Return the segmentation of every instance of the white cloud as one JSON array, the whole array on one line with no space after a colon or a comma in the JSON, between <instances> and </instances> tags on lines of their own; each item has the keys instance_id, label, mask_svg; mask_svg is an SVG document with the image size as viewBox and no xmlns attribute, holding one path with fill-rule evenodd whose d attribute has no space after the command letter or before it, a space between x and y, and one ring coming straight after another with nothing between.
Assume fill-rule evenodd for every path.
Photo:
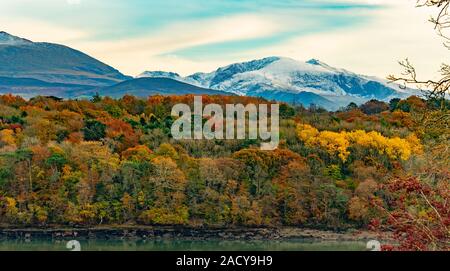
<instances>
[{"instance_id":1,"label":"white cloud","mask_svg":"<svg viewBox=\"0 0 450 271\"><path fill-rule=\"evenodd\" d=\"M281 30L287 30L282 26L290 23L267 16L244 15L187 24L178 24L162 29L150 37L96 46L86 45L93 53L129 74L137 74L145 70L168 70L186 74L198 71L211 71L222 65L274 55L291 57L300 60L318 58L332 65L363 74L385 78L388 74L398 74L403 71L397 62L407 57L415 64L420 75L427 78L436 76L441 63L449 59L449 52L442 44L442 40L437 36L428 20L430 16L430 9L415 7L416 0L366 0L365 3L384 4L388 7L372 11L366 11L369 18L369 23L355 27L298 37L274 46L254 50L237 52L234 57L229 54L223 57L215 56L213 60L206 57L200 62L172 55L165 55L165 53L189 47L219 42L267 36Z\"/></svg>"},{"instance_id":2,"label":"white cloud","mask_svg":"<svg viewBox=\"0 0 450 271\"><path fill-rule=\"evenodd\" d=\"M100 41L74 42L70 44L100 59L106 60L111 65L128 74L136 75L147 69L161 69L174 70L181 73L186 74L208 67L212 68L212 64L197 63L171 55L163 56L164 55L180 49L209 44L238 40L243 40L267 36L280 31L282 26L270 18L261 16L251 15L236 15L227 17L173 24L151 33L138 38L115 41Z\"/></svg>"},{"instance_id":3,"label":"white cloud","mask_svg":"<svg viewBox=\"0 0 450 271\"><path fill-rule=\"evenodd\" d=\"M145 49L160 53L168 52L179 49L208 44L222 42L237 40L243 40L262 37L272 34L282 28L269 19L253 15L237 15L218 19L194 21L190 23L186 22L174 24L164 28L155 33L151 33L149 36L137 39L131 41L127 40L117 46L117 50L135 50Z\"/></svg>"},{"instance_id":4,"label":"white cloud","mask_svg":"<svg viewBox=\"0 0 450 271\"><path fill-rule=\"evenodd\" d=\"M269 36L282 31L291 30L292 26L306 28L311 27L315 20L292 18L294 11L281 18L265 14L244 14L218 18L188 21L169 25L157 30L149 29L148 33L132 39L98 41L92 40L92 33L86 32L56 24L33 20L25 17L0 17L1 30L36 41L46 41L64 44L80 50L119 69L126 74L135 75L145 70L168 70L186 74L198 71L209 71L230 63L274 55L290 57L301 60L312 58L318 58L336 67L342 67L355 72L382 77L401 71L396 61L408 57L417 65L419 73L426 77L434 75L442 62L448 61L449 51L442 46L442 41L433 30L433 26L428 22L430 9L424 8L414 8L416 0L326 0L340 2L345 1L369 4L384 4L385 8L369 10L351 10L361 15L367 12L368 23L356 26L320 32L306 36L299 36L287 41L261 49L255 49L209 58L210 52L205 52L205 58L201 61L196 61L169 54L171 52L191 47L223 42L243 40ZM62 4L66 0L58 0ZM17 0L23 2L31 0Z\"/></svg>"},{"instance_id":5,"label":"white cloud","mask_svg":"<svg viewBox=\"0 0 450 271\"><path fill-rule=\"evenodd\" d=\"M247 53L248 57L252 58L270 55L281 55L303 60L311 58L318 58L332 65L345 68L358 73L383 77L393 73L398 74L401 70L397 62L408 57L417 67L418 73L424 77L432 77L436 75L441 63L450 60L450 52L442 45L442 41L433 29L433 25L428 22L430 9L414 7L415 0L410 6L411 0L397 0L403 5L396 5L389 8L381 9L375 12L369 24L354 28L310 35L305 37L298 37L277 46Z\"/></svg>"},{"instance_id":6,"label":"white cloud","mask_svg":"<svg viewBox=\"0 0 450 271\"><path fill-rule=\"evenodd\" d=\"M209 44L238 40L244 40L268 36L282 30L282 25L276 22L273 18L249 14L237 15L172 24L155 31L151 31L136 38L128 38L121 40L110 40L98 41L91 39L91 33L40 21L21 18L0 17L1 30L22 37L35 41L42 41L63 44L82 51L114 67L127 74L136 75L147 69L161 69L174 70L184 74L189 74L193 71L201 70L205 71L227 62L209 62L205 59L204 64L177 57L168 53L181 49ZM31 26L34 31L29 31Z\"/></svg>"}]
</instances>

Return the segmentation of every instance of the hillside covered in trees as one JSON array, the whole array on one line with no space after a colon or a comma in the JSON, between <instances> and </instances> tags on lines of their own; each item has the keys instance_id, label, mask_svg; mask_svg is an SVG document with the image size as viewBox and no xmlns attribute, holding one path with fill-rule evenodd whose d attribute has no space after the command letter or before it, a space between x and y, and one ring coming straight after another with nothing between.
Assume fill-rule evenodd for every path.
<instances>
[{"instance_id":1,"label":"hillside covered in trees","mask_svg":"<svg viewBox=\"0 0 450 271\"><path fill-rule=\"evenodd\" d=\"M157 225L269 227L292 226L326 229L380 229L394 232L405 249L448 248L449 204L449 134L447 101L426 101L414 96L404 100L394 99L389 104L373 100L359 107L353 103L336 113L313 107L307 109L280 104L280 148L274 151L260 151L258 140L173 140L169 131L174 119L170 114L173 105L180 103L192 104L194 96L153 96L143 100L129 95L119 99L95 96L92 100L63 100L53 97L37 97L27 101L18 96L4 95L0 97L0 225L36 227L115 225ZM262 99L232 96L203 96L203 103L230 104L269 103Z\"/></svg>"}]
</instances>

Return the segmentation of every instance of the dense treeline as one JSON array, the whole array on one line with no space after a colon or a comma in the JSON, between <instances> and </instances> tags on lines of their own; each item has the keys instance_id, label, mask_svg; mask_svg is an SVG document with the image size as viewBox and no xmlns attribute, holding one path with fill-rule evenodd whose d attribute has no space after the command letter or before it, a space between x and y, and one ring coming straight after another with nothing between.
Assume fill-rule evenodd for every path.
<instances>
[{"instance_id":1,"label":"dense treeline","mask_svg":"<svg viewBox=\"0 0 450 271\"><path fill-rule=\"evenodd\" d=\"M54 97L37 97L27 101L17 96L3 95L0 99L0 223L12 225L44 226L50 225L149 224L159 225L260 226L289 225L328 228L371 227L387 216L383 210L392 210L396 193L386 188L390 181L419 175L433 167L440 169L431 177L434 184L448 181L448 150L441 149L447 159L437 158L431 147L440 142L448 143L448 138L441 139L449 130L423 128L420 124L420 113L434 108L433 102L414 97L404 100L395 99L388 104L377 101L371 101L359 107L354 104L334 113L312 106L308 109L281 104L281 147L274 151L260 151L258 140L173 140L169 134L174 118L169 115L173 105L179 103L193 104L193 96L153 96L146 100L128 96L118 100L97 96L90 100L61 100ZM268 103L262 99L243 97L204 96L203 103L235 103ZM429 212L424 206L420 211Z\"/></svg>"}]
</instances>

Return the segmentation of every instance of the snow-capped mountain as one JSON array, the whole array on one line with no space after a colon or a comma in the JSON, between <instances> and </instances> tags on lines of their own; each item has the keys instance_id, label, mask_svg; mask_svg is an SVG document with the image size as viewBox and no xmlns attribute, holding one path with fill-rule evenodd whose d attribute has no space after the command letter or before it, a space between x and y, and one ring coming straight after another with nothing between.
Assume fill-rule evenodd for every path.
<instances>
[{"instance_id":1,"label":"snow-capped mountain","mask_svg":"<svg viewBox=\"0 0 450 271\"><path fill-rule=\"evenodd\" d=\"M387 84L386 80L360 75L341 69L335 68L315 59L303 62L281 57L270 57L226 66L209 73L196 73L184 78L177 73L161 71L144 72L135 79L124 75L117 70L81 52L63 45L41 42L35 42L0 31L0 89L0 93L13 93L27 97L39 95L50 95L70 98L82 96L95 90L107 92L111 91L117 96L128 93L135 93L142 96L158 93L169 93L173 94L190 92L195 93L231 93L240 95L257 96L269 99L308 106L314 104L333 110L352 102L361 103L371 99L388 101L396 96L402 98L418 93L412 90L402 90L393 84ZM171 80L144 80L149 78L162 78Z\"/></svg>"},{"instance_id":2,"label":"snow-capped mountain","mask_svg":"<svg viewBox=\"0 0 450 271\"><path fill-rule=\"evenodd\" d=\"M402 90L394 84L388 84L386 80L356 74L343 69L334 68L318 60L314 59L304 62L297 61L293 59L281 57L269 57L263 59L240 63L237 63L222 67L211 73L198 73L182 78L178 74L162 72L145 72L140 76L155 77L167 77L188 83L207 88L225 91L241 95L258 96L270 99L307 105L314 103L330 109L336 109L341 106L346 106L351 102L362 103L371 99L383 100L387 101L395 97L406 97L412 94L412 90Z\"/></svg>"}]
</instances>

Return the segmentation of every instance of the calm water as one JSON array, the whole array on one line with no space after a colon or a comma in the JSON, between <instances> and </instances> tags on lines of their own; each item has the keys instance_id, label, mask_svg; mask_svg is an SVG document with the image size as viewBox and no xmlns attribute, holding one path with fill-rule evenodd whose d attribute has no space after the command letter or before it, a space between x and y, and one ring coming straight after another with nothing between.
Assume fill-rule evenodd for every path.
<instances>
[{"instance_id":1,"label":"calm water","mask_svg":"<svg viewBox=\"0 0 450 271\"><path fill-rule=\"evenodd\" d=\"M145 241L141 240L137 241L111 240L80 240L81 250L88 251L200 251L212 251L216 250L233 251L239 251L254 250L263 251L267 250L274 251L352 251L365 250L365 242L319 242L299 240L279 241L207 241L159 240ZM66 245L68 241L36 240L27 241L19 240L0 241L0 251L67 251Z\"/></svg>"}]
</instances>

